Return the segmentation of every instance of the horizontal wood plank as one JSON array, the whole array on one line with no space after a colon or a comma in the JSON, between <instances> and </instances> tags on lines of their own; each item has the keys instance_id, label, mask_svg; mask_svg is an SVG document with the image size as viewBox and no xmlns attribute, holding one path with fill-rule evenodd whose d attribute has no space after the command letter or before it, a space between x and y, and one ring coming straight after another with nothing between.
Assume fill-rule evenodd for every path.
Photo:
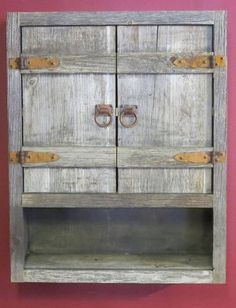
<instances>
[{"instance_id":1,"label":"horizontal wood plank","mask_svg":"<svg viewBox=\"0 0 236 308\"><path fill-rule=\"evenodd\" d=\"M214 149L209 147L204 148L188 147L185 148L183 147L176 148L172 147L168 148L162 147L118 147L116 152L118 153L117 158L118 162L117 163L119 168L187 168L212 168L214 164L210 163L205 164L199 163L189 163L178 161L174 158L176 154L182 153L195 152L210 152Z\"/></svg>"},{"instance_id":2,"label":"horizontal wood plank","mask_svg":"<svg viewBox=\"0 0 236 308\"><path fill-rule=\"evenodd\" d=\"M51 162L29 163L22 165L25 167L38 167L42 166L47 167L81 167L85 168L94 167L98 168L99 167L111 167L116 168L116 147L23 147L22 151L44 152L48 152L57 154L59 156L59 160Z\"/></svg>"},{"instance_id":3,"label":"horizontal wood plank","mask_svg":"<svg viewBox=\"0 0 236 308\"><path fill-rule=\"evenodd\" d=\"M90 269L98 270L99 269L135 269L139 270L146 269L155 270L158 268L190 269L212 269L212 260L211 256L205 255L167 255L163 254L159 255L151 254L142 254L138 255L130 254L90 254L92 255L84 254L37 254L31 253L26 257L25 269Z\"/></svg>"},{"instance_id":4,"label":"horizontal wood plank","mask_svg":"<svg viewBox=\"0 0 236 308\"><path fill-rule=\"evenodd\" d=\"M119 194L114 193L104 194L100 193L86 194L81 193L77 194L73 194L33 193L34 194L27 193L22 195L22 206L26 208L112 208L119 207L123 208L140 207L155 207L166 208L170 207L193 208L212 208L213 204L213 195L209 194L141 194L143 193Z\"/></svg>"},{"instance_id":5,"label":"horizontal wood plank","mask_svg":"<svg viewBox=\"0 0 236 308\"><path fill-rule=\"evenodd\" d=\"M154 52L135 52L131 53L117 54L117 69L118 73L182 73L180 74L187 73L211 73L215 70L211 68L189 68L179 67L173 64L175 59L190 58L198 56L209 56L213 53L193 54L174 53Z\"/></svg>"},{"instance_id":6,"label":"horizontal wood plank","mask_svg":"<svg viewBox=\"0 0 236 308\"><path fill-rule=\"evenodd\" d=\"M86 55L78 55L62 56L52 55L48 56L46 55L42 57L46 57L55 58L59 63L57 66L49 68L32 69L22 68L20 73L116 73L116 54L88 54ZM28 55L22 55L23 57L28 58Z\"/></svg>"},{"instance_id":7,"label":"horizontal wood plank","mask_svg":"<svg viewBox=\"0 0 236 308\"><path fill-rule=\"evenodd\" d=\"M24 270L24 282L53 282L62 283L66 282L75 283L83 283L87 282L100 283L167 283L212 283L212 270L167 270L169 269L152 271L148 270L116 270L72 270L53 270L31 269L29 270Z\"/></svg>"},{"instance_id":8,"label":"horizontal wood plank","mask_svg":"<svg viewBox=\"0 0 236 308\"><path fill-rule=\"evenodd\" d=\"M25 26L54 25L54 26L65 25L69 26L76 25L133 25L138 24L142 25L171 24L214 24L215 16L215 12L213 11L157 11L159 12L151 11L149 12L39 12L29 13L25 12L19 13L19 22L21 26Z\"/></svg>"},{"instance_id":9,"label":"horizontal wood plank","mask_svg":"<svg viewBox=\"0 0 236 308\"><path fill-rule=\"evenodd\" d=\"M179 67L174 64L174 59L191 58L199 56L201 57L206 56L211 56L213 53L205 53L197 54L191 53L187 54L183 53L148 52L147 52L135 52L131 53L117 54L117 73L177 73L181 74L188 73L213 73L214 69L210 67L201 68ZM94 54L72 55L44 55L43 58L55 59L58 64L52 67L30 68L24 65L24 59L29 59L32 57L24 54L22 56L22 63L21 73L96 73L116 73L116 54ZM40 58L43 56L37 56Z\"/></svg>"}]
</instances>

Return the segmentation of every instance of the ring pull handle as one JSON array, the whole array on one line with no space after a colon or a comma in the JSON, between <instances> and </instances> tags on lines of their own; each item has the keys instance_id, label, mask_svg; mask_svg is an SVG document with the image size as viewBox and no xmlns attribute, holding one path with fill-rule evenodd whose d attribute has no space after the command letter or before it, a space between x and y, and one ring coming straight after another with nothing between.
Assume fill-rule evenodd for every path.
<instances>
[{"instance_id":1,"label":"ring pull handle","mask_svg":"<svg viewBox=\"0 0 236 308\"><path fill-rule=\"evenodd\" d=\"M123 105L125 106L121 106L121 109L119 117L121 125L126 128L130 128L134 127L137 123L137 111L138 109L137 105ZM130 120L131 118L131 121L127 121Z\"/></svg>"},{"instance_id":2,"label":"ring pull handle","mask_svg":"<svg viewBox=\"0 0 236 308\"><path fill-rule=\"evenodd\" d=\"M96 123L99 127L103 127L105 128L109 126L112 123L113 107L112 105L102 104L98 104L96 105L95 106L95 116L94 118ZM104 117L104 116L108 118L108 121L104 122L104 121L99 120L99 118Z\"/></svg>"}]
</instances>

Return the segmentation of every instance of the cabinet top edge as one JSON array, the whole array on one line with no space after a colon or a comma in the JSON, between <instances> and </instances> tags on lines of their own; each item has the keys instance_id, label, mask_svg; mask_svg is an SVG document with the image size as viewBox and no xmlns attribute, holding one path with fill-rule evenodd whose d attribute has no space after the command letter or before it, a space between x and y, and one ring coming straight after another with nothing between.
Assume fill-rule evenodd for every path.
<instances>
[{"instance_id":1,"label":"cabinet top edge","mask_svg":"<svg viewBox=\"0 0 236 308\"><path fill-rule=\"evenodd\" d=\"M167 24L179 24L214 25L215 21L218 19L226 16L227 12L226 10L220 10L202 11L198 10L182 11L166 11L161 11L73 11L31 12L8 12L7 17L9 18L17 15L19 22L19 26L25 26L66 25L133 25L138 24L142 25Z\"/></svg>"}]
</instances>

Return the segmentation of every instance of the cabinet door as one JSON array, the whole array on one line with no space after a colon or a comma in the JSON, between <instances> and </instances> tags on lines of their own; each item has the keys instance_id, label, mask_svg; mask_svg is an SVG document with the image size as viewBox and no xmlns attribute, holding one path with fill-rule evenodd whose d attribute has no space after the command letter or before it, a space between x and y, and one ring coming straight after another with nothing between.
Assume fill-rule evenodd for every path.
<instances>
[{"instance_id":1,"label":"cabinet door","mask_svg":"<svg viewBox=\"0 0 236 308\"><path fill-rule=\"evenodd\" d=\"M134 117L128 115L123 117L124 126L119 123L118 132L118 139L119 193L210 193L212 189L212 176L211 165L187 164L176 161L173 157L180 152L211 151L212 143L212 74L205 69L192 69L188 68L180 70L176 69L171 63L175 57L185 54L192 56L207 52L212 52L212 26L163 26L118 26L118 103L122 110L124 105L137 106L137 123L134 127L126 128L134 121Z\"/></svg>"},{"instance_id":2,"label":"cabinet door","mask_svg":"<svg viewBox=\"0 0 236 308\"><path fill-rule=\"evenodd\" d=\"M59 67L48 69L26 69L22 77L23 101L23 150L26 151L54 153L60 157L58 161L47 163L27 164L24 169L24 192L48 192L52 193L73 192L114 192L116 187L115 162L115 127L114 122L105 129L97 125L94 120L96 104L108 104L115 108L115 57L110 61L109 56L115 52L115 28L107 26L88 26L82 27L76 26L68 27L23 27L22 32L22 57L38 57L49 56L60 61ZM107 119L102 117L99 121L106 123ZM104 58L109 60L109 65L104 64Z\"/></svg>"}]
</instances>

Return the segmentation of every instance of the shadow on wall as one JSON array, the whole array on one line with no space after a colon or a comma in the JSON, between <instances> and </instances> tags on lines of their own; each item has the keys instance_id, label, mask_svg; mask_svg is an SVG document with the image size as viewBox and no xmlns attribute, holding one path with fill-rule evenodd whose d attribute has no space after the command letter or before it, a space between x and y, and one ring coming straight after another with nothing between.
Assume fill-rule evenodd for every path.
<instances>
[{"instance_id":1,"label":"shadow on wall","mask_svg":"<svg viewBox=\"0 0 236 308\"><path fill-rule=\"evenodd\" d=\"M135 299L135 300L146 297L159 292L163 290L172 286L167 284L155 285L150 284L146 285L142 284L138 285L132 284L42 284L18 284L18 298L30 299L31 298L35 300L38 298L42 299L50 297L50 299L70 298L72 300L77 298L82 299L91 299L96 298L112 300L119 299Z\"/></svg>"}]
</instances>

